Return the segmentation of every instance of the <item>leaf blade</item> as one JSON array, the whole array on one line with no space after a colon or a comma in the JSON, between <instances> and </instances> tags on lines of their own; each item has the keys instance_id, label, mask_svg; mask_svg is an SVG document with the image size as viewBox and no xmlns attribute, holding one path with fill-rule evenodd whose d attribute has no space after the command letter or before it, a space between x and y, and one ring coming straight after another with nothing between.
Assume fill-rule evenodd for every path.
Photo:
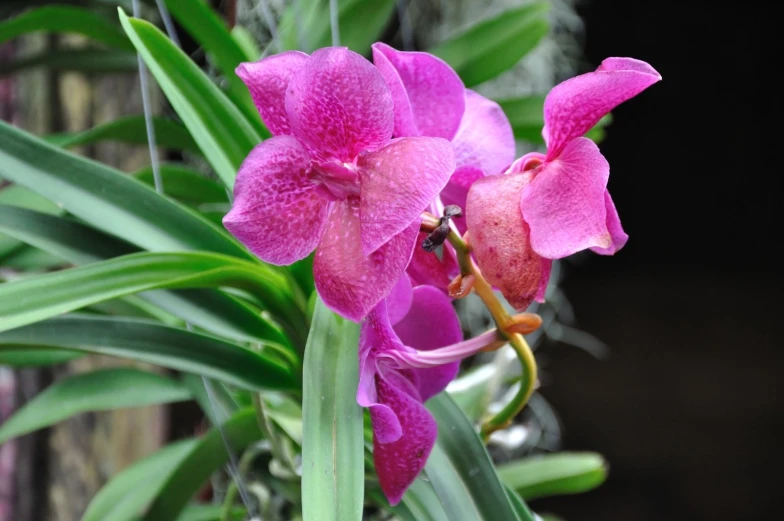
<instances>
[{"instance_id":1,"label":"leaf blade","mask_svg":"<svg viewBox=\"0 0 784 521\"><path fill-rule=\"evenodd\" d=\"M305 352L303 376L303 451L302 500L304 521L361 521L364 490L364 440L362 411L355 399L358 380L357 348L359 336L359 325L336 316L318 298Z\"/></svg>"},{"instance_id":2,"label":"leaf blade","mask_svg":"<svg viewBox=\"0 0 784 521\"><path fill-rule=\"evenodd\" d=\"M178 382L163 376L133 368L111 368L93 372L74 375L54 383L20 408L0 426L0 444L10 439L57 423L79 413L170 403L190 399L190 393Z\"/></svg>"},{"instance_id":3,"label":"leaf blade","mask_svg":"<svg viewBox=\"0 0 784 521\"><path fill-rule=\"evenodd\" d=\"M267 357L236 344L216 337L169 326L149 320L74 314L39 322L0 333L0 350L9 347L17 350L22 346L56 346L68 349L120 357L211 377L249 389L296 389L298 385L290 369Z\"/></svg>"},{"instance_id":4,"label":"leaf blade","mask_svg":"<svg viewBox=\"0 0 784 521\"><path fill-rule=\"evenodd\" d=\"M588 452L566 452L530 457L515 461L499 466L498 471L499 475L506 485L510 487L527 500L556 495L575 494L589 491L601 485L606 479L608 471L608 466L606 461L600 454Z\"/></svg>"}]
</instances>

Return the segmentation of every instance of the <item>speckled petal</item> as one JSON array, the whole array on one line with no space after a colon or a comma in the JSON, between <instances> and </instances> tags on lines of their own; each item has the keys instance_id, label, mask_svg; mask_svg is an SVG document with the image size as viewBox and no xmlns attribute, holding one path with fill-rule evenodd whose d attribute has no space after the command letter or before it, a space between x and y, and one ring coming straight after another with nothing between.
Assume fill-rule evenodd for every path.
<instances>
[{"instance_id":1,"label":"speckled petal","mask_svg":"<svg viewBox=\"0 0 784 521\"><path fill-rule=\"evenodd\" d=\"M363 57L345 48L325 48L315 51L302 69L292 76L286 93L285 104L293 134L323 159L335 158L342 162L351 162L363 150L373 150L383 145L391 138L394 122L392 97L383 79L377 69Z\"/></svg>"},{"instance_id":2,"label":"speckled petal","mask_svg":"<svg viewBox=\"0 0 784 521\"><path fill-rule=\"evenodd\" d=\"M474 256L484 276L491 284L500 289L508 301L515 309L522 311L537 297L542 281L548 274L544 272L542 259L531 247L529 239L529 229L520 211L521 191L530 181L532 173L527 172L495 176L488 176L474 183L469 192L467 202L467 223Z\"/></svg>"},{"instance_id":3,"label":"speckled petal","mask_svg":"<svg viewBox=\"0 0 784 521\"><path fill-rule=\"evenodd\" d=\"M255 62L241 63L236 69L236 73L246 84L253 100L265 124L273 135L283 135L292 133L285 108L285 95L289 80L293 73L302 67L309 59L308 55L298 51L286 51Z\"/></svg>"},{"instance_id":4,"label":"speckled petal","mask_svg":"<svg viewBox=\"0 0 784 521\"><path fill-rule=\"evenodd\" d=\"M400 232L369 256L363 254L360 238L359 201L353 196L343 201L335 203L328 220L327 228L318 246L314 260L314 276L316 288L327 306L337 313L351 320L359 321L380 301L388 295L403 274L412 254L419 227L418 221Z\"/></svg>"},{"instance_id":5,"label":"speckled petal","mask_svg":"<svg viewBox=\"0 0 784 521\"><path fill-rule=\"evenodd\" d=\"M361 156L358 161L361 188L360 199L361 234L363 251L367 254L375 251L396 234L407 228L414 222L419 223L421 214L445 186L454 169L454 154L450 143L442 138L412 137L395 140L383 148Z\"/></svg>"},{"instance_id":6,"label":"speckled petal","mask_svg":"<svg viewBox=\"0 0 784 521\"><path fill-rule=\"evenodd\" d=\"M307 256L317 246L325 227L328 208L327 202L317 195L314 184L308 179L309 158L307 150L291 136L278 136L264 142L253 149L241 166L234 187L234 202L231 210L223 219L224 227L265 262L280 265L290 264Z\"/></svg>"}]
</instances>

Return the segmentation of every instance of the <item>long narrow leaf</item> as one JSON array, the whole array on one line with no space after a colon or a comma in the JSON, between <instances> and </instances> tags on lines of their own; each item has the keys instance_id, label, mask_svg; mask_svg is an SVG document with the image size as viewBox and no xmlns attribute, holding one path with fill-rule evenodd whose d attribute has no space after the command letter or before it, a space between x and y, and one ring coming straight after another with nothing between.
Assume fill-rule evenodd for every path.
<instances>
[{"instance_id":1,"label":"long narrow leaf","mask_svg":"<svg viewBox=\"0 0 784 521\"><path fill-rule=\"evenodd\" d=\"M192 453L200 440L190 439L173 443L139 461L112 478L93 498L83 516L81 521L129 521L136 519L145 505L150 502L165 483L173 469Z\"/></svg>"},{"instance_id":2,"label":"long narrow leaf","mask_svg":"<svg viewBox=\"0 0 784 521\"><path fill-rule=\"evenodd\" d=\"M243 113L247 119L261 135L268 137L270 134L262 122L259 113L252 100L245 84L235 73L235 69L241 63L255 60L259 57L246 52L233 36L225 24L214 10L203 0L166 0L166 4L172 14L180 24L204 49L208 54L212 62L224 76L227 82L227 93L229 97Z\"/></svg>"},{"instance_id":3,"label":"long narrow leaf","mask_svg":"<svg viewBox=\"0 0 784 521\"><path fill-rule=\"evenodd\" d=\"M161 404L190 399L189 391L179 383L167 377L133 368L111 368L88 373L74 375L54 383L18 410L0 426L0 445L9 439L59 422L72 416L85 412L111 410L122 408Z\"/></svg>"},{"instance_id":4,"label":"long narrow leaf","mask_svg":"<svg viewBox=\"0 0 784 521\"><path fill-rule=\"evenodd\" d=\"M32 277L0 285L0 332L100 302L153 289L199 288L225 286L246 290L263 301L272 315L288 327L294 335L301 335L305 317L293 301L287 279L268 268L231 257L201 252L187 253L137 253L62 271Z\"/></svg>"},{"instance_id":5,"label":"long narrow leaf","mask_svg":"<svg viewBox=\"0 0 784 521\"><path fill-rule=\"evenodd\" d=\"M48 215L20 208L0 205L0 230L17 239L77 265L88 264L135 252L136 248L123 241L75 221L61 217ZM141 298L189 322L193 325L230 338L253 341L269 341L287 344L286 338L255 309L231 296L217 290L181 290L176 292L164 291L153 291L142 293Z\"/></svg>"},{"instance_id":6,"label":"long narrow leaf","mask_svg":"<svg viewBox=\"0 0 784 521\"><path fill-rule=\"evenodd\" d=\"M133 47L128 39L119 28L109 20L88 9L72 6L52 5L29 10L0 23L0 43L22 35L37 32L71 33L80 34L93 40L118 49L132 51Z\"/></svg>"},{"instance_id":7,"label":"long narrow leaf","mask_svg":"<svg viewBox=\"0 0 784 521\"><path fill-rule=\"evenodd\" d=\"M101 124L84 131L73 133L54 134L44 137L48 142L64 148L93 144L104 141L114 141L132 144L146 145L148 141L144 117L143 115L132 115L122 117L107 123ZM187 130L183 125L173 120L156 116L153 120L157 145L174 150L185 150L199 153L199 149Z\"/></svg>"},{"instance_id":8,"label":"long narrow leaf","mask_svg":"<svg viewBox=\"0 0 784 521\"><path fill-rule=\"evenodd\" d=\"M134 53L122 50L110 49L63 49L45 52L27 57L0 63L0 77L6 76L37 67L45 67L51 70L60 71L70 71L88 73L101 73L132 72L139 66Z\"/></svg>"},{"instance_id":9,"label":"long narrow leaf","mask_svg":"<svg viewBox=\"0 0 784 521\"><path fill-rule=\"evenodd\" d=\"M128 17L120 9L120 17L123 27L173 107L189 130L205 157L226 186L231 188L239 166L253 147L261 141L261 136L251 125L243 114L188 56L179 49L156 27L145 21Z\"/></svg>"},{"instance_id":10,"label":"long narrow leaf","mask_svg":"<svg viewBox=\"0 0 784 521\"><path fill-rule=\"evenodd\" d=\"M198 172L183 165L164 163L158 166L167 195L187 204L220 203L229 201L224 187L214 180L206 178ZM146 167L137 171L133 175L139 180L150 186L154 185L153 171L151 167Z\"/></svg>"},{"instance_id":11,"label":"long narrow leaf","mask_svg":"<svg viewBox=\"0 0 784 521\"><path fill-rule=\"evenodd\" d=\"M18 351L20 346L57 346L69 349L120 357L207 376L250 389L296 389L296 382L291 370L266 355L218 338L145 320L91 315L69 315L40 322L0 333L0 349L10 348Z\"/></svg>"},{"instance_id":12,"label":"long narrow leaf","mask_svg":"<svg viewBox=\"0 0 784 521\"><path fill-rule=\"evenodd\" d=\"M441 501L450 519L486 521L532 521L534 520L519 519L499 479L493 464L484 446L475 431L473 426L460 409L446 393L441 393L428 402L427 407L436 419L439 429L438 439L426 466L425 471Z\"/></svg>"},{"instance_id":13,"label":"long narrow leaf","mask_svg":"<svg viewBox=\"0 0 784 521\"><path fill-rule=\"evenodd\" d=\"M534 2L506 10L493 17L481 21L464 31L428 51L448 62L458 73L468 87L478 84L495 77L514 66L539 43L549 30L546 14L549 7L548 2Z\"/></svg>"},{"instance_id":14,"label":"long narrow leaf","mask_svg":"<svg viewBox=\"0 0 784 521\"><path fill-rule=\"evenodd\" d=\"M32 367L56 365L70 361L85 355L81 352L55 348L35 347L37 346L28 347L22 346L18 347L10 346L5 346L0 352L0 366L7 366L20 368L25 367Z\"/></svg>"},{"instance_id":15,"label":"long narrow leaf","mask_svg":"<svg viewBox=\"0 0 784 521\"><path fill-rule=\"evenodd\" d=\"M216 429L212 429L208 434L201 438L184 459L170 471L164 484L157 493L155 499L142 517L142 521L169 521L176 519L187 503L212 474L228 461L228 454L221 435ZM235 414L223 424L222 429L231 450L238 451L261 437L254 411L246 409Z\"/></svg>"},{"instance_id":16,"label":"long narrow leaf","mask_svg":"<svg viewBox=\"0 0 784 521\"><path fill-rule=\"evenodd\" d=\"M357 357L359 326L334 314L318 298L305 352L303 379L303 456L302 499L304 521L358 521L362 519L364 479L363 415L355 399L358 380L358 368Z\"/></svg>"},{"instance_id":17,"label":"long narrow leaf","mask_svg":"<svg viewBox=\"0 0 784 521\"><path fill-rule=\"evenodd\" d=\"M155 251L192 250L205 250L251 259L251 255L225 232L187 208L156 193L152 188L112 168L64 151L5 123L0 121L0 177L11 180L51 200L72 214L97 228L122 238L142 248Z\"/></svg>"},{"instance_id":18,"label":"long narrow leaf","mask_svg":"<svg viewBox=\"0 0 784 521\"><path fill-rule=\"evenodd\" d=\"M566 452L526 458L505 464L498 468L499 475L504 482L527 500L554 495L571 494L586 492L602 484L607 476L607 462L600 454L588 452L578 453Z\"/></svg>"}]
</instances>

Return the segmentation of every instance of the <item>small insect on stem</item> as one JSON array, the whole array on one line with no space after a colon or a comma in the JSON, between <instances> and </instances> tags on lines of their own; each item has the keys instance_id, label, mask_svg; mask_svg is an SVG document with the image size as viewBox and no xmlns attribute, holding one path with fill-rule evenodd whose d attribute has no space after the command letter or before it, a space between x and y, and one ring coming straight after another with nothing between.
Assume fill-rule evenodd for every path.
<instances>
[{"instance_id":1,"label":"small insect on stem","mask_svg":"<svg viewBox=\"0 0 784 521\"><path fill-rule=\"evenodd\" d=\"M439 224L428 236L422 243L422 248L428 252L432 252L439 246L443 244L450 232L449 221L452 217L458 217L462 216L462 209L457 205L447 205L444 209L444 214L439 220Z\"/></svg>"}]
</instances>

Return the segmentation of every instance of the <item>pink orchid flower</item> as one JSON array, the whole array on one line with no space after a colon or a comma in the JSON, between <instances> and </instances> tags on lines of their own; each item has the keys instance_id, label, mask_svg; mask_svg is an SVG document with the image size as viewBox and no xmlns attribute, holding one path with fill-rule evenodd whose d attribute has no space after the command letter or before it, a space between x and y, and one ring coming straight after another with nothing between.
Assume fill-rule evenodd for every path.
<instances>
[{"instance_id":1,"label":"pink orchid flower","mask_svg":"<svg viewBox=\"0 0 784 521\"><path fill-rule=\"evenodd\" d=\"M223 221L227 229L261 259L272 264L285 265L300 260L316 249L313 268L316 287L327 307L349 319L358 321L389 293L409 263L419 231L420 215L445 185L454 168L454 154L447 140L428 136L392 140L394 121L392 96L380 73L365 58L345 48L324 48L310 55L294 51L284 52L253 63L241 63L236 72L247 85L263 119L273 136L252 150L240 168L234 189L235 202Z\"/></svg>"},{"instance_id":2,"label":"pink orchid flower","mask_svg":"<svg viewBox=\"0 0 784 521\"><path fill-rule=\"evenodd\" d=\"M362 325L360 340L360 377L357 395L359 405L369 408L373 429L373 458L381 488L392 506L397 504L425 465L437 437L437 423L422 403L442 391L458 372L459 361L421 368L400 362L399 353L412 355L459 342L463 338L459 321L449 298L441 291L431 286L417 286L412 291L409 279L405 274L391 294L374 308Z\"/></svg>"},{"instance_id":3,"label":"pink orchid flower","mask_svg":"<svg viewBox=\"0 0 784 521\"><path fill-rule=\"evenodd\" d=\"M474 181L487 175L501 174L515 159L515 143L511 124L498 104L466 88L456 72L440 58L424 52L402 52L380 42L373 46L373 60L389 88L394 101L394 133L395 137L412 136L440 137L450 141L455 150L456 168L449 181L432 205L431 212L439 216L444 205L455 204L465 210L467 193ZM440 259L433 253L426 252L420 248L416 249L408 272L417 282L433 285L445 289L458 269L449 245L445 245L444 254ZM460 232L465 232L465 218L454 218L453 221ZM424 233L419 239L420 244L425 237Z\"/></svg>"},{"instance_id":4,"label":"pink orchid flower","mask_svg":"<svg viewBox=\"0 0 784 521\"><path fill-rule=\"evenodd\" d=\"M472 185L468 195L466 213L473 253L487 280L500 289L512 306L521 311L534 300L542 301L550 273L551 262L588 248L600 254L612 255L626 244L629 236L623 231L617 211L608 191L609 165L594 142L582 136L613 108L661 80L661 76L648 63L628 58L607 58L595 72L581 75L561 83L551 90L545 101L543 136L547 145L547 154L530 153L517 160L504 175L483 178Z\"/></svg>"}]
</instances>

